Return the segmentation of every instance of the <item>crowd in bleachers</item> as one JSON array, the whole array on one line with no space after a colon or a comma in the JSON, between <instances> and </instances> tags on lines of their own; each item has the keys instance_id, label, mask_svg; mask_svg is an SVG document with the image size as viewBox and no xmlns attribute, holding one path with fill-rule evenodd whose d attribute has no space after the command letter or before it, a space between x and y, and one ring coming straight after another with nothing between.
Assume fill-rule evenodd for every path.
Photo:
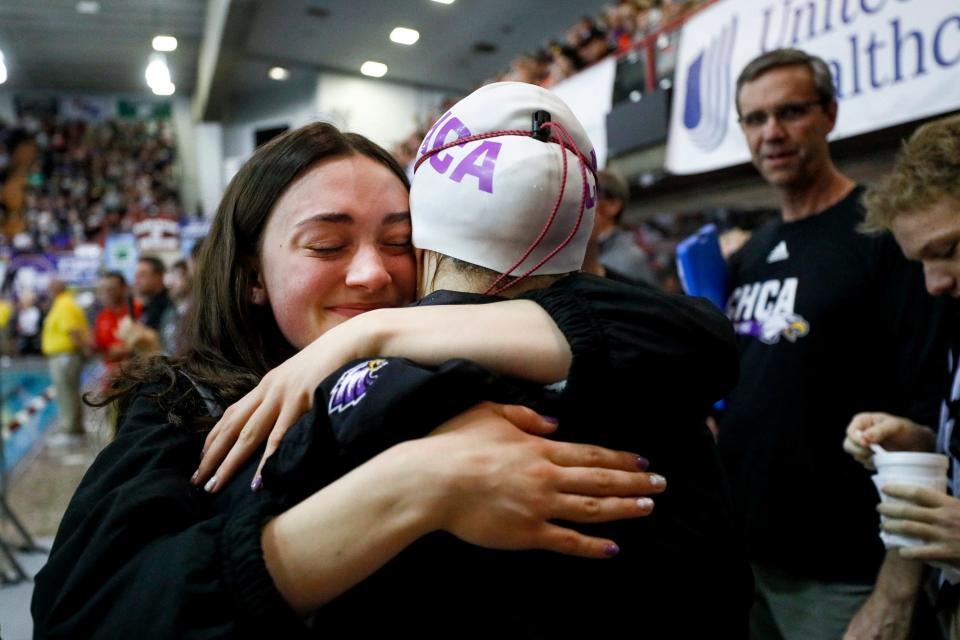
<instances>
[{"instance_id":1,"label":"crowd in bleachers","mask_svg":"<svg viewBox=\"0 0 960 640\"><path fill-rule=\"evenodd\" d=\"M0 123L0 247L12 253L44 253L69 251L85 243L105 244L108 234L132 231L134 224L147 217L161 216L179 220L181 213L174 137L170 121L111 119L92 122L23 115L13 124ZM6 309L8 342L3 351L21 355L40 354L40 329L52 301L42 289L14 287L14 271L6 270L0 302ZM99 306L87 310L92 314Z\"/></svg>"},{"instance_id":2,"label":"crowd in bleachers","mask_svg":"<svg viewBox=\"0 0 960 640\"><path fill-rule=\"evenodd\" d=\"M533 53L522 55L513 60L509 69L494 79L528 82L548 88L611 55L623 55L636 48L648 37L659 32L662 28L676 21L704 2L704 0L685 1L663 0L620 0L614 4L606 6L598 18L584 16L567 30L562 42L552 41L545 47Z\"/></svg>"},{"instance_id":3,"label":"crowd in bleachers","mask_svg":"<svg viewBox=\"0 0 960 640\"><path fill-rule=\"evenodd\" d=\"M0 216L3 241L22 251L66 250L85 242L103 242L108 233L128 230L143 217L161 215L179 218L178 177L175 173L176 148L170 122L162 120L138 121L117 119L98 122L60 121L50 118L40 119L28 116L11 125L0 124Z\"/></svg>"},{"instance_id":4,"label":"crowd in bleachers","mask_svg":"<svg viewBox=\"0 0 960 640\"><path fill-rule=\"evenodd\" d=\"M678 24L695 10L705 4L708 0L619 0L613 4L605 6L596 18L583 16L565 32L562 37L534 51L518 55L506 70L489 79L487 83L502 81L519 81L549 88L611 55L621 57L626 56L631 68L624 76L638 88L643 84L642 56L649 55L643 46L649 38L656 57L654 67L657 81L672 78L676 51L675 34L664 34L662 30ZM655 220L645 221L634 229L637 245L648 254L652 271L660 285L667 290L677 290L679 286L674 263L676 243L705 221L713 220L714 216L700 215L690 219L700 222L695 227L689 222L678 222L672 213ZM392 153L403 166L411 166L429 125L453 105L461 96L454 96L442 101L438 112L428 114L407 137L393 147Z\"/></svg>"},{"instance_id":5,"label":"crowd in bleachers","mask_svg":"<svg viewBox=\"0 0 960 640\"><path fill-rule=\"evenodd\" d=\"M709 0L619 0L613 4L606 6L598 17L583 16L563 34L561 39L554 39L532 52L521 54L512 61L509 68L491 78L486 82L509 81L526 82L549 88L611 55L621 56L637 48L648 38L658 33L665 27L676 23ZM441 104L439 113L426 114L423 120L411 134L392 149L393 153L402 164L408 164L415 155L418 145L426 133L426 127L462 96L454 96ZM656 47L661 50L668 49L673 45L668 38L659 38ZM657 68L658 76L672 73L672 69L660 64Z\"/></svg>"}]
</instances>

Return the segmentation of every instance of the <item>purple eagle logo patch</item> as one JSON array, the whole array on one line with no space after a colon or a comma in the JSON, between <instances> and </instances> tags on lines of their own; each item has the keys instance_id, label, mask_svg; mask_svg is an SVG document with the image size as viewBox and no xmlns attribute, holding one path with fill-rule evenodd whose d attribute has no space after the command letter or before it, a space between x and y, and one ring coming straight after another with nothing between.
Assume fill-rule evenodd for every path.
<instances>
[{"instance_id":1,"label":"purple eagle logo patch","mask_svg":"<svg viewBox=\"0 0 960 640\"><path fill-rule=\"evenodd\" d=\"M383 359L375 359L358 364L344 372L333 387L328 406L328 415L341 412L359 403L365 395L368 388L377 377L377 372L389 362Z\"/></svg>"}]
</instances>

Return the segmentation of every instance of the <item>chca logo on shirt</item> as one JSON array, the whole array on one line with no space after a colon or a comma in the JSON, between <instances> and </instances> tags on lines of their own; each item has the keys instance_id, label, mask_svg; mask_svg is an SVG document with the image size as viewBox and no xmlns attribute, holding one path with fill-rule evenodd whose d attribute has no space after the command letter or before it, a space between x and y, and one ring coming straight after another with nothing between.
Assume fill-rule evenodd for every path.
<instances>
[{"instance_id":1,"label":"chca logo on shirt","mask_svg":"<svg viewBox=\"0 0 960 640\"><path fill-rule=\"evenodd\" d=\"M467 175L477 178L478 190L493 194L493 177L495 165L502 146L500 142L487 140L470 143L476 145L467 153L457 158L453 152L453 148L432 155L427 162L440 174L445 175L453 167L448 176L450 180L460 183ZM472 135L464 123L450 112L446 112L433 126L426 136L420 149L420 156L449 142ZM447 139L451 134L455 134L451 141Z\"/></svg>"},{"instance_id":2,"label":"chca logo on shirt","mask_svg":"<svg viewBox=\"0 0 960 640\"><path fill-rule=\"evenodd\" d=\"M747 284L737 287L729 297L726 313L733 323L737 334L755 337L768 344L776 344L782 337L793 342L809 333L809 323L801 316L795 312L795 303L798 284L798 278L787 278L782 281L775 279Z\"/></svg>"}]
</instances>

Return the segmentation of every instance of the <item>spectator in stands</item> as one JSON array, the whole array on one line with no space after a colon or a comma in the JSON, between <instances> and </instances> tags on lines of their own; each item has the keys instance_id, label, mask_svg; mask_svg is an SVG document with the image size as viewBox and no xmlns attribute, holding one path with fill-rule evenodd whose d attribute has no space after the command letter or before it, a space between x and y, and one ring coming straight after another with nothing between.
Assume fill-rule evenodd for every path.
<instances>
[{"instance_id":1,"label":"spectator in stands","mask_svg":"<svg viewBox=\"0 0 960 640\"><path fill-rule=\"evenodd\" d=\"M919 546L899 548L899 556L914 562L913 575L890 587L900 590L904 600L916 592L921 573L921 562L933 563L937 570L938 608L944 612L943 629L951 640L960 636L958 600L960 596L960 457L960 429L956 428L960 412L960 336L954 327L953 343L949 355L950 371L937 431L904 417L875 412L858 414L849 424L843 448L868 468L873 468L870 444L878 444L891 451L937 451L951 457L949 495L922 488L893 485L881 489L888 495L905 501L899 505L881 504L878 511L888 518L882 527L887 532L917 537L925 542ZM875 231L890 230L908 259L922 261L928 293L960 300L960 252L956 251L960 236L960 115L929 123L918 129L903 148L891 173L877 186L868 190L865 199L867 208L866 227ZM887 627L903 634L909 627L909 608L902 608L900 617L891 617ZM952 316L956 322L955 303Z\"/></svg>"},{"instance_id":2,"label":"spectator in stands","mask_svg":"<svg viewBox=\"0 0 960 640\"><path fill-rule=\"evenodd\" d=\"M37 303L37 297L34 292L29 290L22 293L18 302L16 317L16 335L17 355L32 355L41 353L40 336L43 318L43 314Z\"/></svg>"},{"instance_id":3,"label":"spectator in stands","mask_svg":"<svg viewBox=\"0 0 960 640\"><path fill-rule=\"evenodd\" d=\"M885 554L876 532L875 489L870 481L838 445L851 418L861 410L888 411L929 425L934 418L941 385L943 308L923 293L921 269L907 262L891 237L867 237L856 230L862 219L861 189L832 163L827 137L836 122L838 105L828 64L799 50L779 49L761 55L743 68L736 85L736 109L754 165L778 195L781 217L755 233L729 261L731 295L726 308L741 342L741 378L719 420L719 446L731 481L735 502L743 513L758 588L752 622L754 638L837 639L848 629L869 638L879 634L889 614L913 607L897 588L914 569L895 552Z\"/></svg>"},{"instance_id":4,"label":"spectator in stands","mask_svg":"<svg viewBox=\"0 0 960 640\"><path fill-rule=\"evenodd\" d=\"M183 317L189 303L192 292L192 281L187 260L181 259L174 263L166 273L164 280L170 299L174 306L178 315L178 319Z\"/></svg>"},{"instance_id":5,"label":"spectator in stands","mask_svg":"<svg viewBox=\"0 0 960 640\"><path fill-rule=\"evenodd\" d=\"M625 206L629 199L629 186L621 176L610 170L598 171L598 199L594 226L590 244L584 262L584 271L626 282L655 284L656 280L650 266L647 254L637 243L633 232L619 226Z\"/></svg>"},{"instance_id":6,"label":"spectator in stands","mask_svg":"<svg viewBox=\"0 0 960 640\"><path fill-rule=\"evenodd\" d=\"M114 271L102 275L97 286L97 298L101 308L94 321L94 350L100 355L107 367L109 373L133 354L135 346L121 339L121 324L135 322L141 318L142 304L131 296L126 280L122 273Z\"/></svg>"},{"instance_id":7,"label":"spectator in stands","mask_svg":"<svg viewBox=\"0 0 960 640\"><path fill-rule=\"evenodd\" d=\"M603 11L603 21L605 25L609 49L618 55L626 53L632 49L634 38L638 30L638 8L634 3L628 1L605 7Z\"/></svg>"},{"instance_id":8,"label":"spectator in stands","mask_svg":"<svg viewBox=\"0 0 960 640\"><path fill-rule=\"evenodd\" d=\"M177 309L170 297L164 281L166 268L162 260L151 255L139 258L134 275L134 292L143 305L143 311L140 321L157 335L161 349L166 353L172 353L173 339L178 320Z\"/></svg>"},{"instance_id":9,"label":"spectator in stands","mask_svg":"<svg viewBox=\"0 0 960 640\"><path fill-rule=\"evenodd\" d=\"M14 305L6 296L0 295L0 354L10 353L11 346L12 342L11 337L11 322L15 317L15 309Z\"/></svg>"},{"instance_id":10,"label":"spectator in stands","mask_svg":"<svg viewBox=\"0 0 960 640\"><path fill-rule=\"evenodd\" d=\"M62 280L51 279L47 292L53 303L43 322L42 335L42 350L48 361L52 381L55 389L62 430L69 435L78 436L85 434L80 386L84 357L84 346L88 340L88 328L85 314Z\"/></svg>"},{"instance_id":11,"label":"spectator in stands","mask_svg":"<svg viewBox=\"0 0 960 640\"><path fill-rule=\"evenodd\" d=\"M556 44L551 46L550 51L552 58L548 66L546 78L542 82L542 86L546 88L550 88L576 73L582 66L575 48L568 46L563 46Z\"/></svg>"},{"instance_id":12,"label":"spectator in stands","mask_svg":"<svg viewBox=\"0 0 960 640\"><path fill-rule=\"evenodd\" d=\"M581 16L574 25L567 30L565 34L565 40L567 45L575 49L583 42L590 37L591 33L597 29L594 19L589 16Z\"/></svg>"},{"instance_id":13,"label":"spectator in stands","mask_svg":"<svg viewBox=\"0 0 960 640\"><path fill-rule=\"evenodd\" d=\"M583 68L587 67L599 61L607 56L612 50L608 42L608 38L606 32L595 25L590 31L585 34L576 48L577 55Z\"/></svg>"},{"instance_id":14,"label":"spectator in stands","mask_svg":"<svg viewBox=\"0 0 960 640\"><path fill-rule=\"evenodd\" d=\"M10 131L6 139L6 145L9 155L9 160L6 168L4 181L0 188L0 199L6 211L3 232L11 238L25 229L24 210L24 205L31 176L30 171L37 153L37 146L34 137L21 128Z\"/></svg>"},{"instance_id":15,"label":"spectator in stands","mask_svg":"<svg viewBox=\"0 0 960 640\"><path fill-rule=\"evenodd\" d=\"M540 85L544 82L549 72L550 56L538 53L531 55L525 54L514 59L509 70L502 78L503 81L514 81ZM419 147L415 146L414 151Z\"/></svg>"}]
</instances>

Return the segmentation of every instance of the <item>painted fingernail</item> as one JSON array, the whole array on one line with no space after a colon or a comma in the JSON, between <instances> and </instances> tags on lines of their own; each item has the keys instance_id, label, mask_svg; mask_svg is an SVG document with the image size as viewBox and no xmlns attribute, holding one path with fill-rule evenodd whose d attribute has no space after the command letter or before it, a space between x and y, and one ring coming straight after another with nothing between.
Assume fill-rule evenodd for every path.
<instances>
[{"instance_id":1,"label":"painted fingernail","mask_svg":"<svg viewBox=\"0 0 960 640\"><path fill-rule=\"evenodd\" d=\"M195 485L197 484L199 476L199 468L191 477L190 482Z\"/></svg>"},{"instance_id":2,"label":"painted fingernail","mask_svg":"<svg viewBox=\"0 0 960 640\"><path fill-rule=\"evenodd\" d=\"M213 492L216 488L218 484L218 478L215 474L214 476L210 478L204 486L204 490L209 493Z\"/></svg>"},{"instance_id":3,"label":"painted fingernail","mask_svg":"<svg viewBox=\"0 0 960 640\"><path fill-rule=\"evenodd\" d=\"M642 471L648 468L649 464L649 460L641 456L636 456L636 462L638 469Z\"/></svg>"},{"instance_id":4,"label":"painted fingernail","mask_svg":"<svg viewBox=\"0 0 960 640\"><path fill-rule=\"evenodd\" d=\"M650 486L655 487L660 487L665 485L666 481L662 476L655 474L651 474L649 477Z\"/></svg>"},{"instance_id":5,"label":"painted fingernail","mask_svg":"<svg viewBox=\"0 0 960 640\"><path fill-rule=\"evenodd\" d=\"M549 416L542 416L545 421L551 424L555 425L559 424L559 420L557 418Z\"/></svg>"},{"instance_id":6,"label":"painted fingernail","mask_svg":"<svg viewBox=\"0 0 960 640\"><path fill-rule=\"evenodd\" d=\"M262 478L258 473L253 479L250 486L251 490L255 492L260 490L262 487Z\"/></svg>"},{"instance_id":7,"label":"painted fingernail","mask_svg":"<svg viewBox=\"0 0 960 640\"><path fill-rule=\"evenodd\" d=\"M607 543L604 547L604 554L609 557L615 556L621 551L618 545L614 543Z\"/></svg>"},{"instance_id":8,"label":"painted fingernail","mask_svg":"<svg viewBox=\"0 0 960 640\"><path fill-rule=\"evenodd\" d=\"M637 500L637 505L642 509L648 509L653 507L653 500L649 498L644 497Z\"/></svg>"}]
</instances>

